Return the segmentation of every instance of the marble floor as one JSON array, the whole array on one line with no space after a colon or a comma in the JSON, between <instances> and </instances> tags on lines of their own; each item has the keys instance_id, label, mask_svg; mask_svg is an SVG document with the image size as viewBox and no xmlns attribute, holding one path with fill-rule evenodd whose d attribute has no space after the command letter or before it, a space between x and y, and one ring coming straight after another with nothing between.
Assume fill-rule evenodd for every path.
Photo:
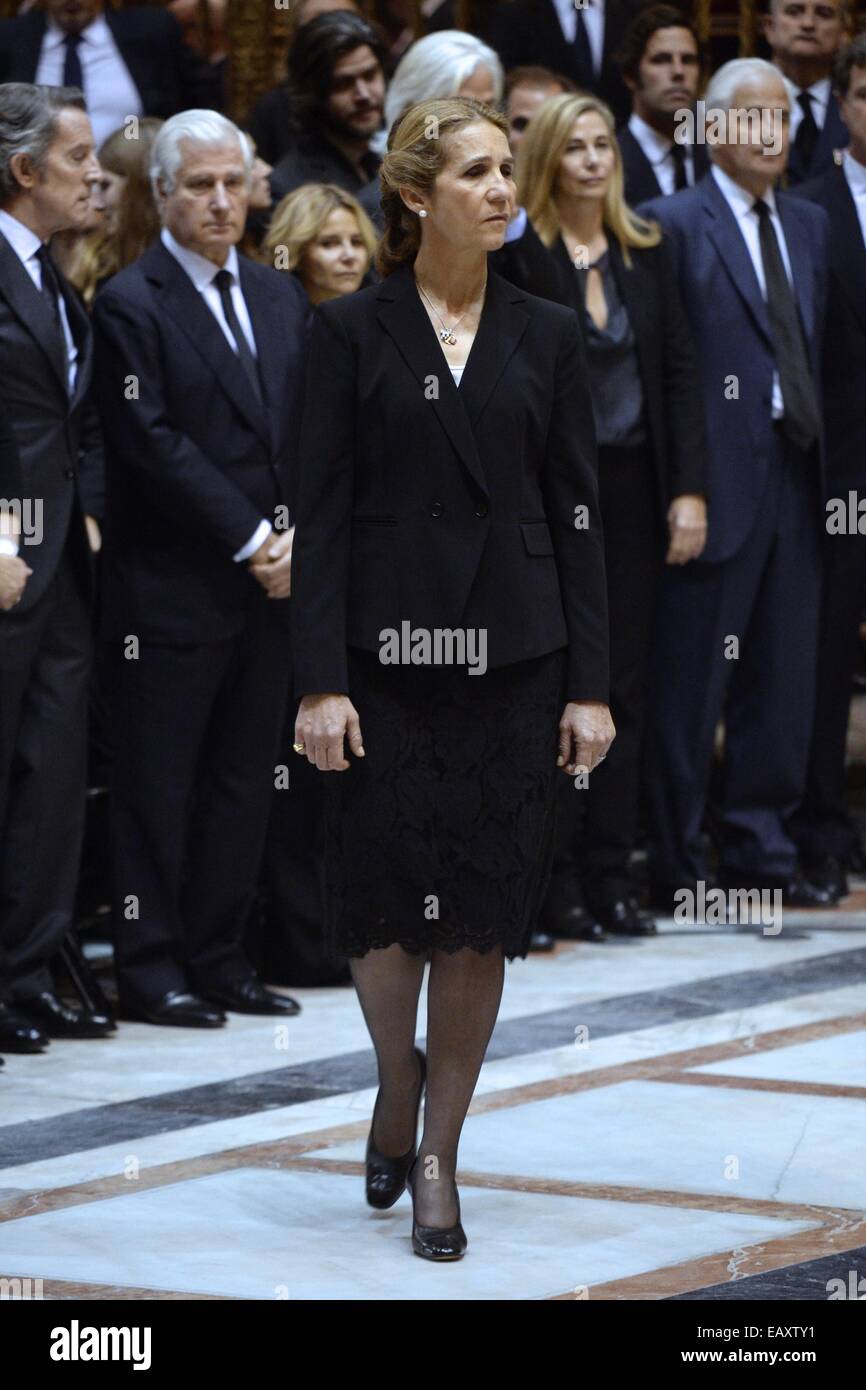
<instances>
[{"instance_id":1,"label":"marble floor","mask_svg":"<svg viewBox=\"0 0 866 1390\"><path fill-rule=\"evenodd\" d=\"M504 1001L463 1136L458 1180L469 1249L463 1261L436 1266L411 1255L409 1195L384 1214L369 1210L363 1199L363 1155L375 1093L375 1061L352 988L293 990L304 1011L286 1024L236 1015L216 1034L127 1024L110 1040L60 1044L38 1057L8 1057L0 1076L0 1279L39 1279L45 1299L373 1300L827 1300L840 1286L866 1297L866 884L855 881L853 894L833 913L786 913L780 933L661 921L657 939L568 944L507 966ZM423 992L418 1039L424 1040Z\"/></svg>"}]
</instances>

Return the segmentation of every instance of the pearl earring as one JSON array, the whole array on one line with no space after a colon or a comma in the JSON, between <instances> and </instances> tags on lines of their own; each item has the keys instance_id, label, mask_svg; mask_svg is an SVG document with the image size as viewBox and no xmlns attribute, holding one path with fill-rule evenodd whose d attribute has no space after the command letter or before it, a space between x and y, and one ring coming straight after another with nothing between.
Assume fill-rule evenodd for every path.
<instances>
[{"instance_id":1,"label":"pearl earring","mask_svg":"<svg viewBox=\"0 0 866 1390\"><path fill-rule=\"evenodd\" d=\"M422 208L418 213L419 217L423 218L427 217L427 210Z\"/></svg>"}]
</instances>

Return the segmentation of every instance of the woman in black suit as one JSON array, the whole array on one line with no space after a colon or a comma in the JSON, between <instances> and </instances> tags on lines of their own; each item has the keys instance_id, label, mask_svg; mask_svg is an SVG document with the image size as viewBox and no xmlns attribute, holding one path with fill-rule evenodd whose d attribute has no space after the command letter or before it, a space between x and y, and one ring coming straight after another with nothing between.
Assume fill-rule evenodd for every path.
<instances>
[{"instance_id":1,"label":"woman in black suit","mask_svg":"<svg viewBox=\"0 0 866 1390\"><path fill-rule=\"evenodd\" d=\"M685 564L699 555L705 542L704 428L692 341L673 270L658 227L639 218L624 202L622 167L611 110L596 97L568 94L550 99L537 111L520 146L518 192L561 274L561 301L573 307L584 325L597 433L599 481L610 613L611 707L618 735L605 768L579 798L564 793L559 799L556 861L544 916L553 935L602 939L605 931L629 935L654 934L656 925L639 912L629 867L638 827L641 746L648 653L657 581L662 563Z\"/></svg>"},{"instance_id":2,"label":"woman in black suit","mask_svg":"<svg viewBox=\"0 0 866 1390\"><path fill-rule=\"evenodd\" d=\"M570 775L604 757L614 733L607 708L607 619L592 417L581 334L573 313L511 286L487 268L487 254L501 245L516 199L505 121L495 109L460 97L417 103L394 124L381 173L385 233L376 258L383 283L319 307L313 327L301 447L293 567L293 653L299 697L295 747L322 770L349 774L326 780L328 939L347 957L377 1055L380 1085L367 1152L367 1198L374 1207L390 1207L409 1180L413 1195L413 1249L429 1259L458 1258L466 1247L455 1181L458 1139L499 1008L505 958L524 957L549 870L550 828L557 764ZM416 1120L426 1061L413 1045L426 954L430 953L424 1131L415 1157Z\"/></svg>"}]
</instances>

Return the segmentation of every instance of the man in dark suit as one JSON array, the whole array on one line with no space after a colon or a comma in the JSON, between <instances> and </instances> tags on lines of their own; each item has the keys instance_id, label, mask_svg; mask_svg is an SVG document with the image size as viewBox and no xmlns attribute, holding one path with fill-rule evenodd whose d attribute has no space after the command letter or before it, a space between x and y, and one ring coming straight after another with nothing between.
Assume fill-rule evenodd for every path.
<instances>
[{"instance_id":1,"label":"man in dark suit","mask_svg":"<svg viewBox=\"0 0 866 1390\"><path fill-rule=\"evenodd\" d=\"M610 105L618 121L627 120L630 105L628 89L624 85L616 55L629 24L646 0L589 0L585 6L576 6L573 0L515 0L514 4L501 5L490 22L487 40L498 52L506 68L524 64L540 64L568 77L581 89L594 92Z\"/></svg>"},{"instance_id":2,"label":"man in dark suit","mask_svg":"<svg viewBox=\"0 0 866 1390\"><path fill-rule=\"evenodd\" d=\"M824 212L803 200L772 192L787 155L787 91L777 70L760 59L726 63L712 78L706 95L707 109L727 113L727 143L711 144L712 171L695 187L645 205L642 212L659 220L670 240L696 345L708 427L709 536L703 555L680 569L667 567L662 584L652 676L646 788L650 813L651 869L659 897L670 905L674 891L709 878L701 825L718 721L725 714L725 743L720 804L720 878L727 887L780 889L786 906L826 906L831 897L802 878L789 822L803 794L812 717L818 620L822 513L820 358L826 292L827 222ZM737 111L765 114L744 128L735 124Z\"/></svg>"},{"instance_id":3,"label":"man in dark suit","mask_svg":"<svg viewBox=\"0 0 866 1390\"><path fill-rule=\"evenodd\" d=\"M86 733L90 646L91 562L85 526L85 477L88 466L100 467L88 406L93 345L85 312L51 260L47 243L56 232L83 227L89 214L91 189L101 175L81 92L9 83L0 87L0 384L17 449L21 491L16 498L20 549L30 573L18 602L0 616L0 944L8 960L6 985L16 1013L0 1021L0 1045L38 1051L50 1037L103 1037L115 1028L107 1017L81 1014L64 1006L54 993L48 966L71 924L85 811ZM15 546L6 536L1 549Z\"/></svg>"},{"instance_id":4,"label":"man in dark suit","mask_svg":"<svg viewBox=\"0 0 866 1390\"><path fill-rule=\"evenodd\" d=\"M105 5L105 0L45 0L45 7L0 23L0 82L31 82L78 87L83 90L97 146L131 116L167 117L187 107L222 106L222 68L201 58L184 42L180 25L168 11L150 4L117 10Z\"/></svg>"},{"instance_id":5,"label":"man in dark suit","mask_svg":"<svg viewBox=\"0 0 866 1390\"><path fill-rule=\"evenodd\" d=\"M771 50L773 62L794 86L795 91L791 114L791 148L786 173L786 185L791 187L817 175L832 165L834 150L844 147L848 138L831 85L834 58L845 38L846 0L770 0L770 8L764 19L764 33Z\"/></svg>"},{"instance_id":6,"label":"man in dark suit","mask_svg":"<svg viewBox=\"0 0 866 1390\"><path fill-rule=\"evenodd\" d=\"M290 681L288 631L295 435L299 417L307 301L295 279L238 256L250 188L251 154L238 129L217 113L191 110L169 120L158 134L153 151L154 182L163 228L160 241L106 286L94 305L99 400L108 469L103 626L115 754L112 805L116 969L124 1014L158 1024L209 1027L225 1023L224 1010L282 1015L299 1012L296 1002L267 991L256 978L241 945L253 900L275 779L280 777L277 755Z\"/></svg>"},{"instance_id":7,"label":"man in dark suit","mask_svg":"<svg viewBox=\"0 0 866 1390\"><path fill-rule=\"evenodd\" d=\"M376 177L380 161L370 147L370 140L382 126L385 90L384 64L385 52L380 34L360 16L344 10L320 15L300 29L289 56L289 91L295 131L286 154L277 163L270 178L275 203L300 184L330 182L356 194Z\"/></svg>"},{"instance_id":8,"label":"man in dark suit","mask_svg":"<svg viewBox=\"0 0 866 1390\"><path fill-rule=\"evenodd\" d=\"M699 92L702 58L696 29L680 10L670 5L654 5L640 12L629 27L620 52L622 76L632 96L632 111L627 124L618 131L618 141L622 157L625 200L631 206L692 186L710 167L705 145L676 139L683 113L692 112Z\"/></svg>"},{"instance_id":9,"label":"man in dark suit","mask_svg":"<svg viewBox=\"0 0 866 1390\"><path fill-rule=\"evenodd\" d=\"M860 838L845 805L845 755L851 688L858 648L858 632L866 591L866 521L857 513L852 527L849 500L852 490L861 499L866 491L866 36L861 35L837 57L834 87L850 140L839 163L795 191L824 209L830 222L828 311L823 370L827 461L827 513L824 538L824 573L815 717L805 799L794 823L802 859L813 881L824 883L842 896L847 890L846 869L866 869ZM833 513L845 515L841 526Z\"/></svg>"}]
</instances>

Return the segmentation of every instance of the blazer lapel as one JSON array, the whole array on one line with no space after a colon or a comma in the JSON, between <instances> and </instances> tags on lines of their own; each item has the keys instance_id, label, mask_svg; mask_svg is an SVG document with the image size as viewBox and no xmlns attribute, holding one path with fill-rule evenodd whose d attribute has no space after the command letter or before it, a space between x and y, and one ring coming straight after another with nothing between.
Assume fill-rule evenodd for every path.
<instances>
[{"instance_id":1,"label":"blazer lapel","mask_svg":"<svg viewBox=\"0 0 866 1390\"><path fill-rule=\"evenodd\" d=\"M631 270L625 265L619 241L613 234L608 234L608 241L610 260L614 278L634 333L637 354L641 365L644 380L653 380L652 357L658 350L653 322L650 316L651 306L645 293L641 293L640 274L637 267L640 263L639 258L635 257Z\"/></svg>"},{"instance_id":2,"label":"blazer lapel","mask_svg":"<svg viewBox=\"0 0 866 1390\"><path fill-rule=\"evenodd\" d=\"M794 298L798 306L807 346L814 335L813 261L807 236L795 216L796 205L792 197L779 194L776 199L778 213L783 228L792 270Z\"/></svg>"},{"instance_id":3,"label":"blazer lapel","mask_svg":"<svg viewBox=\"0 0 866 1390\"><path fill-rule=\"evenodd\" d=\"M43 351L55 375L64 398L68 400L68 366L63 339L58 333L51 307L44 295L39 292L20 259L0 233L0 293L4 294L13 312Z\"/></svg>"},{"instance_id":4,"label":"blazer lapel","mask_svg":"<svg viewBox=\"0 0 866 1390\"><path fill-rule=\"evenodd\" d=\"M720 260L734 287L746 303L757 325L772 345L772 341L767 310L747 246L733 214L710 172L699 183L709 223L708 233L718 253Z\"/></svg>"},{"instance_id":5,"label":"blazer lapel","mask_svg":"<svg viewBox=\"0 0 866 1390\"><path fill-rule=\"evenodd\" d=\"M62 275L58 271L58 277L63 295L67 316L75 343L78 348L75 381L71 403L73 409L79 404L89 388L92 368L93 344L88 315L76 293Z\"/></svg>"},{"instance_id":6,"label":"blazer lapel","mask_svg":"<svg viewBox=\"0 0 866 1390\"><path fill-rule=\"evenodd\" d=\"M839 280L845 285L851 309L866 330L866 247L855 204L842 168L835 166L827 175L827 206L830 217L831 264L836 268Z\"/></svg>"},{"instance_id":7,"label":"blazer lapel","mask_svg":"<svg viewBox=\"0 0 866 1390\"><path fill-rule=\"evenodd\" d=\"M526 296L493 272L488 272L487 295L461 383L458 389L414 282L411 265L405 265L378 286L379 322L392 337L424 392L435 378L439 389L431 399L431 406L466 469L485 496L490 496L473 429L527 325L527 314L513 307Z\"/></svg>"},{"instance_id":8,"label":"blazer lapel","mask_svg":"<svg viewBox=\"0 0 866 1390\"><path fill-rule=\"evenodd\" d=\"M144 272L160 293L163 308L211 370L222 388L242 415L266 444L270 444L270 428L264 412L237 356L231 348L220 326L186 272L161 243L157 243L142 258Z\"/></svg>"},{"instance_id":9,"label":"blazer lapel","mask_svg":"<svg viewBox=\"0 0 866 1390\"><path fill-rule=\"evenodd\" d=\"M261 279L251 273L249 263L243 255L238 256L242 292L249 311L256 342L259 372L273 445L277 443L273 436L283 391L283 355L278 346L276 350L270 350L270 342L279 342L280 324L275 320L274 303Z\"/></svg>"}]
</instances>

